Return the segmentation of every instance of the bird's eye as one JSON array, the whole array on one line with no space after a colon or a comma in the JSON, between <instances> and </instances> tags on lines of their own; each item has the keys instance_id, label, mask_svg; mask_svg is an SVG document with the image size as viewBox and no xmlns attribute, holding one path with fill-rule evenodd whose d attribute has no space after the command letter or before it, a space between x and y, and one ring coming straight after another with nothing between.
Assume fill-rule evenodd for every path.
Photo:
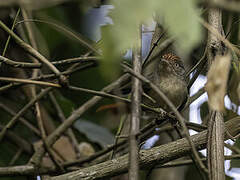
<instances>
[{"instance_id":1,"label":"bird's eye","mask_svg":"<svg viewBox=\"0 0 240 180\"><path fill-rule=\"evenodd\" d=\"M175 67L179 67L179 64L178 63L174 63Z\"/></svg>"}]
</instances>

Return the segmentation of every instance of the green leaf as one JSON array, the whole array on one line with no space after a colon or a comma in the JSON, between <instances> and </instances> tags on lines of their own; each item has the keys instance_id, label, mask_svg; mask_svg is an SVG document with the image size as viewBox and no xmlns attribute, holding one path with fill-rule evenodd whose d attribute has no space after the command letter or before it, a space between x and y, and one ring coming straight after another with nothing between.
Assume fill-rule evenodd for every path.
<instances>
[{"instance_id":1,"label":"green leaf","mask_svg":"<svg viewBox=\"0 0 240 180\"><path fill-rule=\"evenodd\" d=\"M113 25L108 25L102 28L103 48L103 54L104 56L103 69L105 73L108 77L114 75L116 70L118 69L116 65L119 61L121 56L126 50L135 46L140 47L139 42L137 45L137 39L139 36L139 28L141 24L148 22L152 19L154 13L162 18L163 16L165 26L171 35L176 38L177 45L177 49L184 53L184 54L188 54L196 44L200 42L201 36L201 28L198 22L198 11L196 8L193 0L187 0L183 1L175 0L148 0L150 1L142 0L116 0L112 2L114 8L109 14L113 21Z\"/></svg>"},{"instance_id":2,"label":"green leaf","mask_svg":"<svg viewBox=\"0 0 240 180\"><path fill-rule=\"evenodd\" d=\"M151 1L141 0L123 0L119 1L113 1L114 8L109 14L113 21L113 25L107 25L102 28L103 50L103 54L104 58L102 71L105 77L115 77L119 69L119 62L126 51L134 46L140 47L140 44L137 44L137 40L140 36L139 29L140 29L140 25L150 19L151 19L153 12L153 5Z\"/></svg>"},{"instance_id":3,"label":"green leaf","mask_svg":"<svg viewBox=\"0 0 240 180\"><path fill-rule=\"evenodd\" d=\"M200 25L198 21L198 16L199 14L197 9L196 8L193 0L187 0L183 1L175 0L168 1L170 0L162 0L156 2L157 10L156 8L157 14L158 14L164 18L164 22L167 26L170 33L173 37L176 37L177 43L177 48L184 53L187 54L191 51L194 46L200 42L201 38L201 29Z\"/></svg>"}]
</instances>

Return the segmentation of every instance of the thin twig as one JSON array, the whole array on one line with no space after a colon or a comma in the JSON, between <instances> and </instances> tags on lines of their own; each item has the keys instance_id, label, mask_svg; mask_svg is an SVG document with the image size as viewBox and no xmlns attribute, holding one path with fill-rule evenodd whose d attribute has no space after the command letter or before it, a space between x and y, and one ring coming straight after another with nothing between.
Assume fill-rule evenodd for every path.
<instances>
[{"instance_id":1,"label":"thin twig","mask_svg":"<svg viewBox=\"0 0 240 180\"><path fill-rule=\"evenodd\" d=\"M48 66L56 75L60 75L60 73L58 69L53 65L51 64L49 60L48 60L36 50L30 46L30 45L26 43L11 30L0 20L0 27L10 35L16 42L18 44L27 52L40 61Z\"/></svg>"},{"instance_id":2,"label":"thin twig","mask_svg":"<svg viewBox=\"0 0 240 180\"><path fill-rule=\"evenodd\" d=\"M187 78L190 74L191 73L195 70L197 69L197 70L194 74L193 76L188 83L188 87L187 85L188 90L189 90L199 75L203 69L207 61L206 59L207 51L207 46L204 51L204 53L200 60L198 62L186 75Z\"/></svg>"},{"instance_id":3,"label":"thin twig","mask_svg":"<svg viewBox=\"0 0 240 180\"><path fill-rule=\"evenodd\" d=\"M116 99L127 103L131 103L131 100L126 98L125 98L115 95L100 91L97 91L89 89L72 86L67 87L71 90L84 92L95 95L107 98ZM157 113L164 113L164 111L160 109L155 109L148 106L144 104L141 104L141 107L145 109L146 110L147 110ZM169 116L171 115L169 114L168 114Z\"/></svg>"},{"instance_id":4,"label":"thin twig","mask_svg":"<svg viewBox=\"0 0 240 180\"><path fill-rule=\"evenodd\" d=\"M7 65L11 66L15 68L41 68L42 64L40 63L34 63L18 62L14 61L2 56L0 56L0 62L2 62L6 64Z\"/></svg>"},{"instance_id":5,"label":"thin twig","mask_svg":"<svg viewBox=\"0 0 240 180\"><path fill-rule=\"evenodd\" d=\"M11 29L13 31L15 27L16 23L18 17L20 12L20 8L19 8L15 16ZM7 49L8 46L11 38L11 36L9 35L7 40L3 51L2 56L5 56Z\"/></svg>"},{"instance_id":6,"label":"thin twig","mask_svg":"<svg viewBox=\"0 0 240 180\"><path fill-rule=\"evenodd\" d=\"M51 91L49 94L50 99L54 106L60 119L62 123L66 120L65 116L63 112L54 95ZM72 129L70 127L67 131L67 133L68 137L72 144L73 148L75 151L77 155L77 157L80 157L80 152L78 146L78 142L74 134Z\"/></svg>"},{"instance_id":7,"label":"thin twig","mask_svg":"<svg viewBox=\"0 0 240 180\"><path fill-rule=\"evenodd\" d=\"M125 123L128 118L129 120L129 114L128 116L125 112L125 114L121 115L120 121L117 132L116 133L115 137L114 144L113 144L116 148L114 148L113 149L110 156L110 159L113 159L115 151L116 150L117 146L119 137L123 129Z\"/></svg>"},{"instance_id":8,"label":"thin twig","mask_svg":"<svg viewBox=\"0 0 240 180\"><path fill-rule=\"evenodd\" d=\"M25 119L22 117L19 118L19 119L21 123L27 127L37 135L40 136L40 131ZM1 108L5 111L13 116L16 116L16 113L11 109L4 104L0 103L0 108Z\"/></svg>"},{"instance_id":9,"label":"thin twig","mask_svg":"<svg viewBox=\"0 0 240 180\"><path fill-rule=\"evenodd\" d=\"M198 92L189 98L188 99L183 109L181 110L183 111L187 108L188 108L190 104L191 104L197 99L205 93L205 87L202 87L202 88L198 90Z\"/></svg>"},{"instance_id":10,"label":"thin twig","mask_svg":"<svg viewBox=\"0 0 240 180\"><path fill-rule=\"evenodd\" d=\"M2 130L0 133L0 142L1 142L6 133L8 129L12 127L17 121L30 107L34 105L34 103L40 99L45 95L51 90L53 89L51 88L47 88L44 90L36 96L37 97L33 99L28 103L13 117Z\"/></svg>"},{"instance_id":11,"label":"thin twig","mask_svg":"<svg viewBox=\"0 0 240 180\"><path fill-rule=\"evenodd\" d=\"M38 102L36 102L35 105L36 110L37 114L36 114L39 130L40 128L41 136L44 147L48 153L49 155L49 156L56 167L62 171L60 172L64 172L64 169L63 168L55 157L52 150L50 148L47 144L45 139L46 139L47 136L46 133L43 122L41 113L40 106Z\"/></svg>"},{"instance_id":12,"label":"thin twig","mask_svg":"<svg viewBox=\"0 0 240 180\"><path fill-rule=\"evenodd\" d=\"M62 24L61 25L56 23L57 22L52 22L43 20L33 19L26 19L21 21L20 21L16 23L16 25L20 24L24 22L24 23L29 22L35 22L42 23L50 25L56 29L56 30L60 32L64 32L80 42L82 44L88 48L92 51L99 55L101 55L101 53L91 44L84 38L78 33L74 32Z\"/></svg>"},{"instance_id":13,"label":"thin twig","mask_svg":"<svg viewBox=\"0 0 240 180\"><path fill-rule=\"evenodd\" d=\"M67 65L77 63L84 63L95 62L95 60L101 59L100 57L92 56L88 57L80 57L72 58L56 61L51 62L51 64L58 66L63 65ZM2 62L6 64L7 65L11 66L15 68L41 68L42 66L42 64L40 63L33 63L21 62L17 62L5 57L1 56L0 57L0 62Z\"/></svg>"},{"instance_id":14,"label":"thin twig","mask_svg":"<svg viewBox=\"0 0 240 180\"><path fill-rule=\"evenodd\" d=\"M20 146L16 153L11 160L8 165L10 166L14 165L14 164L18 159L21 155L23 151L23 150Z\"/></svg>"},{"instance_id":15,"label":"thin twig","mask_svg":"<svg viewBox=\"0 0 240 180\"><path fill-rule=\"evenodd\" d=\"M94 67L95 65L94 63L91 63L81 66L75 68L70 70L67 70L61 73L61 74L66 75L68 75L78 71L81 70L91 67ZM35 77L30 78L30 80L40 80L49 79L53 79L59 77L55 74L48 74L44 75L41 75L37 77L33 78ZM16 86L23 85L23 83L10 83L10 84L0 87L0 92L8 90L8 89Z\"/></svg>"},{"instance_id":16,"label":"thin twig","mask_svg":"<svg viewBox=\"0 0 240 180\"><path fill-rule=\"evenodd\" d=\"M28 84L33 84L45 86L50 87L55 87L60 88L61 86L61 85L53 83L42 81L38 81L26 79L11 78L9 77L0 77L0 81L11 82L21 83Z\"/></svg>"},{"instance_id":17,"label":"thin twig","mask_svg":"<svg viewBox=\"0 0 240 180\"><path fill-rule=\"evenodd\" d=\"M95 62L96 60L100 60L102 58L99 56L79 56L81 57L71 58L65 59L57 61L50 62L52 63L52 64L57 66L62 65L67 65L76 63L80 63Z\"/></svg>"},{"instance_id":18,"label":"thin twig","mask_svg":"<svg viewBox=\"0 0 240 180\"><path fill-rule=\"evenodd\" d=\"M161 39L165 34L165 33L164 31L161 35L160 37L159 35L159 37L155 43L153 43L153 45L148 54L144 61L142 66L146 66L145 65L148 61L149 58L152 54L153 50L157 47L159 42Z\"/></svg>"}]
</instances>

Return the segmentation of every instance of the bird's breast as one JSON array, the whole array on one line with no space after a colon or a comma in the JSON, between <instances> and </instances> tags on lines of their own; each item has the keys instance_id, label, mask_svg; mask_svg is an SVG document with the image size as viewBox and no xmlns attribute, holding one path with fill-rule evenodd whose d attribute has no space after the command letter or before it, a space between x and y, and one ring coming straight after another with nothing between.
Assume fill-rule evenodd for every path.
<instances>
[{"instance_id":1,"label":"bird's breast","mask_svg":"<svg viewBox=\"0 0 240 180\"><path fill-rule=\"evenodd\" d=\"M168 98L176 107L179 107L185 99L187 95L187 86L186 81L176 76L174 76L168 75L170 76L161 77L157 79L155 79L153 83L159 87L160 89ZM151 102L148 100L146 100L147 104L154 107L159 107L165 109L166 111L170 111L169 107L166 104L158 94L152 90L150 90L148 94L156 101L155 103Z\"/></svg>"}]
</instances>

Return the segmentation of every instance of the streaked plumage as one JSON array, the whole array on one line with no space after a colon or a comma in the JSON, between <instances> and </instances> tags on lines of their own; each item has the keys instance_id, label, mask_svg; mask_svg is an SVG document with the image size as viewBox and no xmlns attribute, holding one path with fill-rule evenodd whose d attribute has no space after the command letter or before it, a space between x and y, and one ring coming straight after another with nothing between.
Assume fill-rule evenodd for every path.
<instances>
[{"instance_id":1,"label":"streaked plumage","mask_svg":"<svg viewBox=\"0 0 240 180\"><path fill-rule=\"evenodd\" d=\"M172 54L166 54L161 57L162 58L157 59L156 63L151 68L151 72L148 71L147 66L145 68L143 72L143 75L148 78L148 79L159 87L163 92L173 103L176 107L179 107L183 102L186 98L188 93L187 90L187 85L185 75L185 70L182 62L180 58L179 57ZM149 106L156 108L162 108L167 111L169 112L170 110L169 108L163 100L151 89L146 85L143 85L144 92L157 101L154 104L152 101L145 97L143 97L143 103L144 103Z\"/></svg>"}]
</instances>

